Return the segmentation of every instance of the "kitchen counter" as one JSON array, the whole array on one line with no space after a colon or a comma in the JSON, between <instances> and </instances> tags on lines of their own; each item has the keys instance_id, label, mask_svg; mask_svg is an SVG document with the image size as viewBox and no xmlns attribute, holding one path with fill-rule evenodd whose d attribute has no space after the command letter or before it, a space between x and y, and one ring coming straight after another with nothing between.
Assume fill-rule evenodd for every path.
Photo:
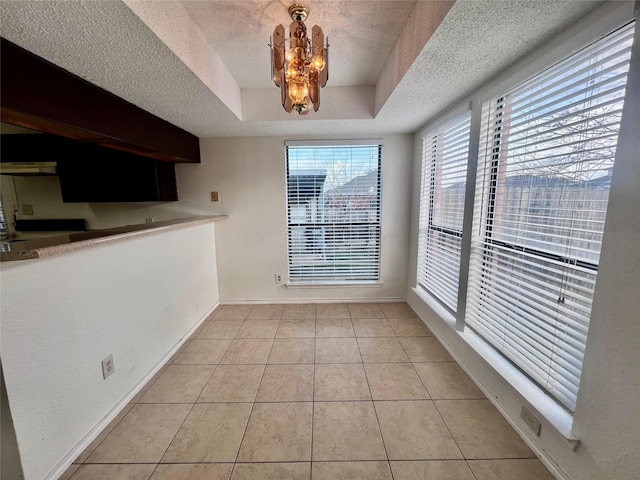
<instances>
[{"instance_id":1,"label":"kitchen counter","mask_svg":"<svg viewBox=\"0 0 640 480\"><path fill-rule=\"evenodd\" d=\"M153 234L158 232L222 220L229 217L225 215L214 215L212 216L200 216L170 220L98 230L60 235L45 238L28 240L22 240L2 243L3 250L0 254L0 262L35 259L47 257L113 242L120 241L143 235Z\"/></svg>"}]
</instances>

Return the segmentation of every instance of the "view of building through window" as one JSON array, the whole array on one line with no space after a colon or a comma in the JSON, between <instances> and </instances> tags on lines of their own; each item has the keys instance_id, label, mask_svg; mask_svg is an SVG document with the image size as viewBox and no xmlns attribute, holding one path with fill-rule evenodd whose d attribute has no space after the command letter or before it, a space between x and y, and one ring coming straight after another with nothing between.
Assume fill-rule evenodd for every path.
<instances>
[{"instance_id":1,"label":"view of building through window","mask_svg":"<svg viewBox=\"0 0 640 480\"><path fill-rule=\"evenodd\" d=\"M300 281L366 281L379 279L380 240L380 177L382 145L357 145L287 145L287 193L288 215L289 280L293 282Z\"/></svg>"},{"instance_id":2,"label":"view of building through window","mask_svg":"<svg viewBox=\"0 0 640 480\"><path fill-rule=\"evenodd\" d=\"M472 244L466 324L497 349L569 410L574 410L578 391L595 285L633 37L633 25L628 25L577 53L484 105L476 192L475 225Z\"/></svg>"},{"instance_id":3,"label":"view of building through window","mask_svg":"<svg viewBox=\"0 0 640 480\"><path fill-rule=\"evenodd\" d=\"M418 253L419 257L418 278L419 284L430 292L454 312L457 308L460 264L467 169L469 148L471 113L466 112L423 136L423 153L422 164L423 170Z\"/></svg>"}]
</instances>

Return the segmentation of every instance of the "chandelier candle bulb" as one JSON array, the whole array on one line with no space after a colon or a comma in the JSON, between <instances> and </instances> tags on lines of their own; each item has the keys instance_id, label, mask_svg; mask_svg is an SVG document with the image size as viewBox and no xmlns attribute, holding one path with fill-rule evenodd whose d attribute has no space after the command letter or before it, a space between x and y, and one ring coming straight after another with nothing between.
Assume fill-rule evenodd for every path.
<instances>
[{"instance_id":1,"label":"chandelier candle bulb","mask_svg":"<svg viewBox=\"0 0 640 480\"><path fill-rule=\"evenodd\" d=\"M293 4L288 11L290 16L293 21L289 28L289 38L285 38L285 28L279 24L275 29L270 43L272 64L272 74L274 82L281 90L281 101L284 109L288 112L294 110L303 115L307 114L312 106L314 111L318 111L320 104L320 98L319 89L325 86L328 80L328 44L320 27L314 26L311 31L311 39L308 38L305 22L310 10L301 4Z\"/></svg>"}]
</instances>

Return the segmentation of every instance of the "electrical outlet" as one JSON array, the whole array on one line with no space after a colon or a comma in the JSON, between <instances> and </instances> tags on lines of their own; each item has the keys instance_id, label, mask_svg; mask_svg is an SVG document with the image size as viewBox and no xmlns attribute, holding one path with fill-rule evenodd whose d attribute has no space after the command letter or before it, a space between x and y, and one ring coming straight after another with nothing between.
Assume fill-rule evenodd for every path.
<instances>
[{"instance_id":1,"label":"electrical outlet","mask_svg":"<svg viewBox=\"0 0 640 480\"><path fill-rule=\"evenodd\" d=\"M113 355L111 354L101 361L102 366L103 378L105 379L115 372L115 368L114 364Z\"/></svg>"},{"instance_id":2,"label":"electrical outlet","mask_svg":"<svg viewBox=\"0 0 640 480\"><path fill-rule=\"evenodd\" d=\"M276 273L275 276L275 283L278 284L283 284L283 275L280 273Z\"/></svg>"},{"instance_id":3,"label":"electrical outlet","mask_svg":"<svg viewBox=\"0 0 640 480\"><path fill-rule=\"evenodd\" d=\"M212 191L211 194L211 200L212 202L216 202L219 201L219 196L217 191Z\"/></svg>"},{"instance_id":4,"label":"electrical outlet","mask_svg":"<svg viewBox=\"0 0 640 480\"><path fill-rule=\"evenodd\" d=\"M145 219L145 223L150 224L148 223L153 223L154 220L153 217L146 217Z\"/></svg>"},{"instance_id":5,"label":"electrical outlet","mask_svg":"<svg viewBox=\"0 0 640 480\"><path fill-rule=\"evenodd\" d=\"M33 206L32 204L22 204L22 214L27 215L34 215L34 211Z\"/></svg>"},{"instance_id":6,"label":"electrical outlet","mask_svg":"<svg viewBox=\"0 0 640 480\"><path fill-rule=\"evenodd\" d=\"M541 423L523 404L521 411L521 417L524 421L527 426L534 432L536 436L540 436L541 427Z\"/></svg>"}]
</instances>

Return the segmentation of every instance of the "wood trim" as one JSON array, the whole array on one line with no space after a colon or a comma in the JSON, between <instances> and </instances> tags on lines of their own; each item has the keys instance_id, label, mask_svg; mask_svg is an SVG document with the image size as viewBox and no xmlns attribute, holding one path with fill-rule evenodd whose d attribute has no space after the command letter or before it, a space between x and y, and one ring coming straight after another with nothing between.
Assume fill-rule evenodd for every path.
<instances>
[{"instance_id":1,"label":"wood trim","mask_svg":"<svg viewBox=\"0 0 640 480\"><path fill-rule=\"evenodd\" d=\"M2 75L0 87L1 111L2 122L129 152L163 161L175 163L200 163L199 138L146 111L2 38L0 59Z\"/></svg>"}]
</instances>

